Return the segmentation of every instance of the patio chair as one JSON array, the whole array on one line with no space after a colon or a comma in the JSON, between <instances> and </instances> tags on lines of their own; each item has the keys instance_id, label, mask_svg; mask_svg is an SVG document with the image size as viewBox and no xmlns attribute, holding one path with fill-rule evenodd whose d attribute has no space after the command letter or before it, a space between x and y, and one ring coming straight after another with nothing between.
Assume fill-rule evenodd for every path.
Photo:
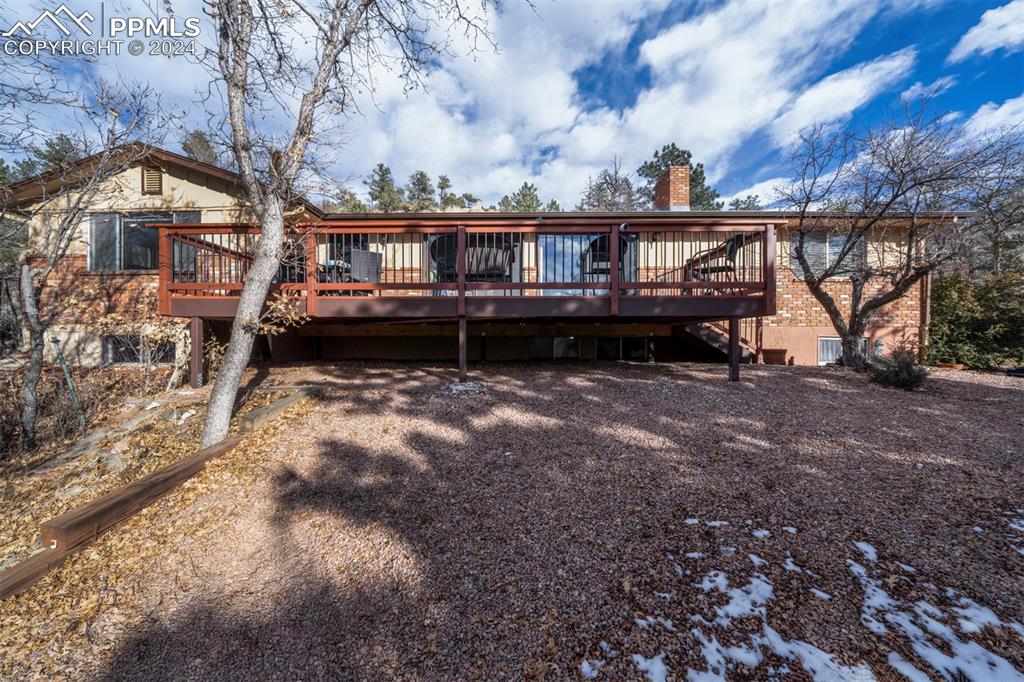
<instances>
[{"instance_id":1,"label":"patio chair","mask_svg":"<svg viewBox=\"0 0 1024 682\"><path fill-rule=\"evenodd\" d=\"M582 282L609 282L612 267L611 260L611 235L605 234L592 239L580 256L580 274ZM637 246L638 238L637 234L620 234L619 253L619 282L637 282L639 274ZM632 295L636 291L632 289L626 289L619 292L624 295Z\"/></svg>"},{"instance_id":2,"label":"patio chair","mask_svg":"<svg viewBox=\"0 0 1024 682\"><path fill-rule=\"evenodd\" d=\"M466 253L466 282L511 282L514 259L514 249L511 241L501 234L471 234L467 236ZM436 281L440 283L456 283L458 270L457 235L443 234L433 239L429 249L431 258L436 268Z\"/></svg>"}]
</instances>

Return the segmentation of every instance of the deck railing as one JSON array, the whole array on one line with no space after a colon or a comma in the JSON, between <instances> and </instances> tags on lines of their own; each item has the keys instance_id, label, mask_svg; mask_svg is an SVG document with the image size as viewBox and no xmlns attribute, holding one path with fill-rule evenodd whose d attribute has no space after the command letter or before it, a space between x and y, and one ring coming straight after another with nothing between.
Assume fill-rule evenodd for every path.
<instances>
[{"instance_id":1,"label":"deck railing","mask_svg":"<svg viewBox=\"0 0 1024 682\"><path fill-rule=\"evenodd\" d=\"M607 299L607 314L617 315L622 301L665 298L710 299L760 298L766 309L774 309L774 225L724 220L666 225L664 220L636 221L628 225L553 218L539 225L537 220L479 219L468 225L378 220L317 223L290 229L286 253L271 291L305 300L307 314L317 315L317 301L349 297L395 298L458 297L460 315L467 297L503 298L514 297L575 297ZM254 257L260 229L248 225L226 224L160 225L160 275L162 312L170 315L172 300L204 301L237 298Z\"/></svg>"}]
</instances>

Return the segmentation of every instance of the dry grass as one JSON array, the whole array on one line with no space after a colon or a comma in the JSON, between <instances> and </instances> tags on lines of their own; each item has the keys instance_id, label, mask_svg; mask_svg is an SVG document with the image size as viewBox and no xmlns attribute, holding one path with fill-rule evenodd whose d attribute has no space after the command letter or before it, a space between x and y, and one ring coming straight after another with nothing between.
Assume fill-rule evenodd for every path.
<instances>
[{"instance_id":1,"label":"dry grass","mask_svg":"<svg viewBox=\"0 0 1024 682\"><path fill-rule=\"evenodd\" d=\"M576 365L486 366L473 373L484 391L456 396L444 391L453 370L355 363L321 368L281 368L269 381L323 385L323 399L294 408L194 480L18 598L0 604L0 674L17 678L102 676L141 679L454 678L578 677L581 661L603 661L601 680L641 677L634 655L661 658L676 678L709 667L694 627L724 645L749 645L767 624L789 642L800 640L831 654L835 665L868 665L882 680L895 677L887 656L892 651L926 671L925 663L895 626L877 635L861 621L865 587L850 568L860 564L901 605L927 600L953 628L956 599L971 598L1006 621L1024 612L1023 538L1010 524L1024 504L1021 436L1024 432L1024 382L994 375L937 372L923 392L884 389L840 368L746 368L740 384L727 384L721 366ZM718 570L737 588L760 576L773 587L771 602L727 624L703 625L695 616L713 620L730 595L695 587ZM960 635L1024 671L1024 632L990 626ZM801 679L802 665L762 646L758 666L728 662L730 678L764 678L784 665ZM879 556L869 562L852 543L869 541Z\"/></svg>"}]
</instances>

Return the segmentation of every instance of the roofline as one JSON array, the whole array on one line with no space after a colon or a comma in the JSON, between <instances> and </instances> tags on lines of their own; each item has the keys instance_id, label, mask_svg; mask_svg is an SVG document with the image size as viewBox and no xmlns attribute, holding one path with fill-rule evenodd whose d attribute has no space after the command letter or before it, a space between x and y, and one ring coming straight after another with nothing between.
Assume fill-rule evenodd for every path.
<instances>
[{"instance_id":1,"label":"roofline","mask_svg":"<svg viewBox=\"0 0 1024 682\"><path fill-rule=\"evenodd\" d=\"M456 222L473 222L502 220L517 221L553 222L587 220L608 220L626 222L633 220L660 222L718 221L727 222L784 222L800 217L801 213L794 211L735 211L731 210L713 211L653 211L607 212L501 212L493 211L459 212L331 213L322 215L323 221L367 222L382 221ZM890 216L895 219L916 217L932 219L953 218L968 218L975 214L971 211L935 211L916 213L894 213ZM810 217L835 218L857 217L856 213L844 212L813 211L803 214Z\"/></svg>"},{"instance_id":2,"label":"roofline","mask_svg":"<svg viewBox=\"0 0 1024 682\"><path fill-rule=\"evenodd\" d=\"M109 151L141 146L147 149L145 156L168 162L235 184L240 184L241 179L239 174L229 170L175 153L162 148L138 142L131 142ZM8 186L7 190L13 194L31 186L45 183L59 177L63 171L59 169L53 169L19 181ZM322 210L304 198L298 198L298 202L315 215L322 218L324 214ZM105 151L78 160L72 164L76 167L85 166ZM32 200L27 198L17 203Z\"/></svg>"}]
</instances>

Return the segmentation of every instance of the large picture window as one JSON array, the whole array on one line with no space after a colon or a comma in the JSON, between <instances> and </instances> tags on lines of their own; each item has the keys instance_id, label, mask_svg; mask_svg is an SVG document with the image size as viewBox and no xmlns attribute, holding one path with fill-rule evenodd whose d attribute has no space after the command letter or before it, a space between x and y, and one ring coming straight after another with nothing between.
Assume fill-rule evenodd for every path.
<instances>
[{"instance_id":1,"label":"large picture window","mask_svg":"<svg viewBox=\"0 0 1024 682\"><path fill-rule=\"evenodd\" d=\"M812 273L818 275L826 269L835 265L847 241L847 234L841 234L811 233L804 236L804 252ZM860 236L833 275L838 277L851 275L861 267L866 257L866 246L864 238ZM803 271L796 255L796 248L799 242L800 238L798 233L793 233L790 240L790 256L793 270L802 275Z\"/></svg>"},{"instance_id":2,"label":"large picture window","mask_svg":"<svg viewBox=\"0 0 1024 682\"><path fill-rule=\"evenodd\" d=\"M201 211L181 211L176 212L142 212L93 214L90 219L89 264L90 271L101 272L139 270L157 270L159 255L158 230L149 225L163 223L201 223Z\"/></svg>"}]
</instances>

